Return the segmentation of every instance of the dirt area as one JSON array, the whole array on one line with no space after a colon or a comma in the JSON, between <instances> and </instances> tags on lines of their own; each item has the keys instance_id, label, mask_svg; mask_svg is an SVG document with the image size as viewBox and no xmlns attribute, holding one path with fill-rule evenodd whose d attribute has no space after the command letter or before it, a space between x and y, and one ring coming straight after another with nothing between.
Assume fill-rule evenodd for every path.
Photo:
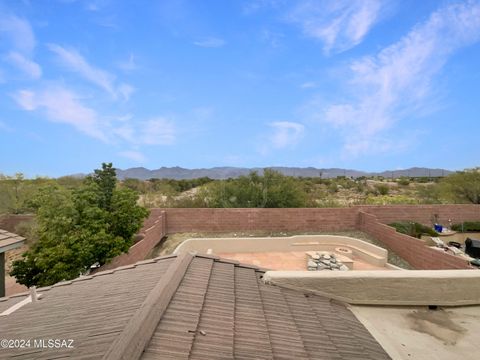
<instances>
[{"instance_id":1,"label":"dirt area","mask_svg":"<svg viewBox=\"0 0 480 360\"><path fill-rule=\"evenodd\" d=\"M7 275L5 279L5 293L7 297L15 294L22 293L28 291L28 288L25 286L17 283L15 278L11 277Z\"/></svg>"},{"instance_id":2,"label":"dirt area","mask_svg":"<svg viewBox=\"0 0 480 360\"><path fill-rule=\"evenodd\" d=\"M12 263L13 261L18 260L22 258L22 254L28 250L28 245L23 245L23 246L6 252L5 255L5 270L7 274L9 273L12 267Z\"/></svg>"},{"instance_id":3,"label":"dirt area","mask_svg":"<svg viewBox=\"0 0 480 360\"><path fill-rule=\"evenodd\" d=\"M8 275L12 268L12 262L16 260L21 259L23 253L28 250L28 245L21 246L22 247L5 252L5 270L6 274L5 281L5 288L6 296L11 296L11 295L27 291L27 287L20 284L16 283L16 279Z\"/></svg>"},{"instance_id":4,"label":"dirt area","mask_svg":"<svg viewBox=\"0 0 480 360\"><path fill-rule=\"evenodd\" d=\"M359 231L325 232L271 232L267 231L245 232L238 232L212 233L181 233L169 234L165 240L154 248L148 258L153 258L159 256L167 255L173 253L176 247L184 241L190 238L222 238L245 237L284 237L296 235L332 235L347 236L359 239L383 248L388 251L388 262L393 265L406 269L414 269L404 259L400 257L383 244L364 233Z\"/></svg>"}]
</instances>

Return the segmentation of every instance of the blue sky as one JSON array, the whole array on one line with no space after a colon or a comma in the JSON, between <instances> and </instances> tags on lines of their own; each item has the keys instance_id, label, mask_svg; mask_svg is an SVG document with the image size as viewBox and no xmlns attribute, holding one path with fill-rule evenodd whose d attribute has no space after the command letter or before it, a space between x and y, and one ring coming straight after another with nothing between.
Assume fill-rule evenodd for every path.
<instances>
[{"instance_id":1,"label":"blue sky","mask_svg":"<svg viewBox=\"0 0 480 360\"><path fill-rule=\"evenodd\" d=\"M0 1L0 173L55 176L90 171L102 162L112 162L118 168L176 166L192 168L220 166L291 166L340 167L371 171L422 166L461 169L479 165L480 99L480 1L404 0L292 0L116 1L110 0Z\"/></svg>"}]
</instances>

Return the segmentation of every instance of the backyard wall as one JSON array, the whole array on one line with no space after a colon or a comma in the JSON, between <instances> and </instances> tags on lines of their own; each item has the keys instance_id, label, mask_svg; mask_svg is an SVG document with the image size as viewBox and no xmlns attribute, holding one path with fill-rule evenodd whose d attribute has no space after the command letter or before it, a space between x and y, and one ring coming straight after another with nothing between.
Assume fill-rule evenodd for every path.
<instances>
[{"instance_id":1,"label":"backyard wall","mask_svg":"<svg viewBox=\"0 0 480 360\"><path fill-rule=\"evenodd\" d=\"M431 226L433 215L437 214L439 223L447 224L450 218L454 224L464 221L480 220L480 205L388 205L386 206L356 206L344 208L307 208L285 209L268 209L260 208L238 209L172 208L164 209L167 214L167 225L168 233L185 232L216 232L265 230L266 231L327 231L350 230L355 229L359 212L371 213L376 216L379 221L386 224L396 221L411 220Z\"/></svg>"},{"instance_id":2,"label":"backyard wall","mask_svg":"<svg viewBox=\"0 0 480 360\"><path fill-rule=\"evenodd\" d=\"M463 221L480 221L480 205L466 204L460 205L396 205L374 206L360 206L356 207L358 210L375 215L380 222L386 224L397 221L405 221L410 220L418 222L431 227L434 214L438 214L438 222L444 225L448 225L448 219L452 220L452 224L459 223Z\"/></svg>"},{"instance_id":3,"label":"backyard wall","mask_svg":"<svg viewBox=\"0 0 480 360\"><path fill-rule=\"evenodd\" d=\"M470 267L467 261L463 259L429 247L421 240L399 233L393 228L380 222L375 215L360 211L358 215L358 229L368 234L383 243L411 264L415 269L422 270L459 269L468 269Z\"/></svg>"},{"instance_id":4,"label":"backyard wall","mask_svg":"<svg viewBox=\"0 0 480 360\"><path fill-rule=\"evenodd\" d=\"M270 231L274 232L285 231L330 231L350 229L355 229L357 214L356 208L312 208L282 209L247 208L237 209L204 209L169 208L165 210L167 214L167 225L168 233L185 232L217 232L240 231Z\"/></svg>"},{"instance_id":5,"label":"backyard wall","mask_svg":"<svg viewBox=\"0 0 480 360\"><path fill-rule=\"evenodd\" d=\"M160 241L166 234L166 217L165 212L158 209L153 209L149 217L145 222L143 227L139 233L143 235L143 239L134 244L129 250L128 253L123 254L116 257L109 263L104 265L96 271L102 271L128 265L143 260Z\"/></svg>"},{"instance_id":6,"label":"backyard wall","mask_svg":"<svg viewBox=\"0 0 480 360\"><path fill-rule=\"evenodd\" d=\"M11 214L7 214L9 215L4 215L0 216L0 229L7 230L7 231L15 233L17 225L23 222L29 222L33 220L34 219L34 215L26 214L17 215Z\"/></svg>"}]
</instances>

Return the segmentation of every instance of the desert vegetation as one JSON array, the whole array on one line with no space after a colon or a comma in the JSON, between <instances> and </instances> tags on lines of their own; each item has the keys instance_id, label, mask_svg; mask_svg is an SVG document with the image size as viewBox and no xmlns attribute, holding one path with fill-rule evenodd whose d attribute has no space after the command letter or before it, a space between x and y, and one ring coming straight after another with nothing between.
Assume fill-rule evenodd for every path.
<instances>
[{"instance_id":1,"label":"desert vegetation","mask_svg":"<svg viewBox=\"0 0 480 360\"><path fill-rule=\"evenodd\" d=\"M361 205L414 204L480 203L480 169L476 168L457 172L443 178L417 177L386 178L380 177L365 177L353 178L342 176L326 179L319 177L306 178L285 176L275 171L266 169L262 175L254 172L234 179L218 180L203 178L186 180L158 179L141 180L135 179L125 179L116 183L117 189L127 189L139 194L138 204L146 208L159 207L299 207L335 207ZM76 177L63 177L55 179L45 178L25 179L21 173L9 177L0 175L0 214L9 213L18 214L35 212L31 199L43 188L51 186L70 191L84 187L84 180Z\"/></svg>"}]
</instances>

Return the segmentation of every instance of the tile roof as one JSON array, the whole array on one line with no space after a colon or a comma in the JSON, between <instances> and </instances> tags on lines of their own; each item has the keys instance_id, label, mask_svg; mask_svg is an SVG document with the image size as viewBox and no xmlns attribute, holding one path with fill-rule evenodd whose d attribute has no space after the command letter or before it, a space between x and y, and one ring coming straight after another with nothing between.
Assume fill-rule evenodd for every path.
<instances>
[{"instance_id":1,"label":"tile roof","mask_svg":"<svg viewBox=\"0 0 480 360\"><path fill-rule=\"evenodd\" d=\"M0 230L0 252L2 252L18 247L22 245L25 238L22 237L16 234L8 232L8 231L1 229Z\"/></svg>"},{"instance_id":2,"label":"tile roof","mask_svg":"<svg viewBox=\"0 0 480 360\"><path fill-rule=\"evenodd\" d=\"M263 270L213 256L182 254L154 259L43 288L37 290L43 296L38 302L25 305L8 316L0 316L0 339L74 339L74 349L0 349L0 358L29 359L63 358L76 359L310 359L390 359L387 354L346 306L323 297L265 284L262 280ZM0 300L0 310L23 299L24 295Z\"/></svg>"}]
</instances>

